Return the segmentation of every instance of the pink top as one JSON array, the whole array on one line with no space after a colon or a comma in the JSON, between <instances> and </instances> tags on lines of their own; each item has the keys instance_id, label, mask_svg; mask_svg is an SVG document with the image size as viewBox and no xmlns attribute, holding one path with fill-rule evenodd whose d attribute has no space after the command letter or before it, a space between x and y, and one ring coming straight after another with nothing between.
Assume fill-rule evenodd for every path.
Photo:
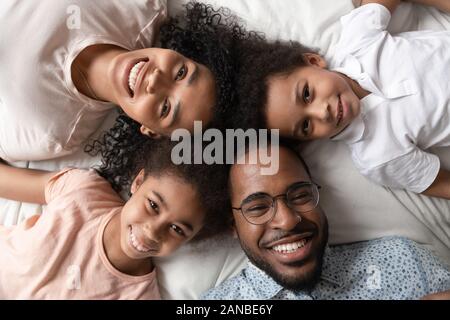
<instances>
[{"instance_id":1,"label":"pink top","mask_svg":"<svg viewBox=\"0 0 450 320\"><path fill-rule=\"evenodd\" d=\"M0 299L160 299L155 270L145 276L133 276L125 274L114 268L107 258L102 241L105 228L110 219L121 212L124 202L111 187L108 182L93 171L65 169L50 179L46 186L45 195L48 205L42 216L33 216L14 228L0 227Z\"/></svg>"}]
</instances>

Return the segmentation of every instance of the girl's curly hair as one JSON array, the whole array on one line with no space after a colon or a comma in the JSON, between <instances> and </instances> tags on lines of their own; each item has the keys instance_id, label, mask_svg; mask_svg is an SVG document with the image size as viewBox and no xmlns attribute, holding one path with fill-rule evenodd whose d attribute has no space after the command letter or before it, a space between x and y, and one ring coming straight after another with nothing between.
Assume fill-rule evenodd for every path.
<instances>
[{"instance_id":1,"label":"girl's curly hair","mask_svg":"<svg viewBox=\"0 0 450 320\"><path fill-rule=\"evenodd\" d=\"M224 165L190 164L185 163L175 164L172 160L172 151L177 142L172 142L169 138L155 139L145 138L134 144L132 150L126 147L128 140L119 140L119 148L122 152L116 160L111 160L111 155L117 155L117 149L111 150L102 147L102 163L96 169L99 174L110 182L116 191L126 191L130 197L130 189L133 181L143 168L146 176L159 177L169 175L177 178L193 187L196 192L205 213L204 226L194 239L199 240L223 232L228 231L231 227L231 213L230 202L227 190L228 168ZM125 116L119 116L120 127L127 126L136 128L136 123ZM103 139L115 140L114 131L118 128L114 127ZM96 141L90 148L94 148L103 141ZM195 148L191 148L191 159L194 159ZM117 166L123 170L118 175ZM194 145L193 137L190 145ZM105 142L104 146L111 145Z\"/></svg>"}]
</instances>

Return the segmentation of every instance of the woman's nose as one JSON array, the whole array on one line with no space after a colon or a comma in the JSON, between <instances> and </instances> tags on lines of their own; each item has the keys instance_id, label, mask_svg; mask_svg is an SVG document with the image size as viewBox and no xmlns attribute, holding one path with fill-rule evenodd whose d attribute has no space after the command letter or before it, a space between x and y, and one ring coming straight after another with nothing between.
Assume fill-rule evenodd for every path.
<instances>
[{"instance_id":1,"label":"woman's nose","mask_svg":"<svg viewBox=\"0 0 450 320\"><path fill-rule=\"evenodd\" d=\"M156 93L157 90L165 85L162 71L158 68L156 68L149 74L147 82L146 91L146 92L152 94Z\"/></svg>"}]
</instances>

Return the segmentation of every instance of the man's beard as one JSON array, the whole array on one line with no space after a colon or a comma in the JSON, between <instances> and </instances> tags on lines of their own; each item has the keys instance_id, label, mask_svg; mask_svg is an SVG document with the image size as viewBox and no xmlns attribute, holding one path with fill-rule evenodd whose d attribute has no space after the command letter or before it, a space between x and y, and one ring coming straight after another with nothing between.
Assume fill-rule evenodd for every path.
<instances>
[{"instance_id":1,"label":"man's beard","mask_svg":"<svg viewBox=\"0 0 450 320\"><path fill-rule=\"evenodd\" d=\"M268 262L263 260L260 256L254 255L252 251L241 242L241 246L249 259L255 266L262 270L277 282L277 283L285 288L292 290L311 290L316 285L320 278L322 270L323 258L324 253L328 240L328 224L326 222L323 229L324 233L317 251L307 262L314 260L314 265L312 269L297 276L291 277L278 273ZM294 265L300 268L304 262Z\"/></svg>"}]
</instances>

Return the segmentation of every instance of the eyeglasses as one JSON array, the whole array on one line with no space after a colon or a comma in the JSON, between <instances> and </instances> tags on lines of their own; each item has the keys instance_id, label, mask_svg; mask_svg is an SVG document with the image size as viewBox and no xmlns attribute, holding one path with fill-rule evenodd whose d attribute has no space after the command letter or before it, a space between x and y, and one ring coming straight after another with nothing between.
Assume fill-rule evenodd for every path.
<instances>
[{"instance_id":1,"label":"eyeglasses","mask_svg":"<svg viewBox=\"0 0 450 320\"><path fill-rule=\"evenodd\" d=\"M319 198L319 192L320 186L313 182L298 182L291 185L288 189L286 193L274 196L274 197L264 193L255 193L243 200L240 208L232 207L235 210L240 210L244 218L250 223L256 225L262 225L271 221L274 217L277 211L277 199L282 197L288 207L297 213L303 213L311 211L318 206Z\"/></svg>"}]
</instances>

